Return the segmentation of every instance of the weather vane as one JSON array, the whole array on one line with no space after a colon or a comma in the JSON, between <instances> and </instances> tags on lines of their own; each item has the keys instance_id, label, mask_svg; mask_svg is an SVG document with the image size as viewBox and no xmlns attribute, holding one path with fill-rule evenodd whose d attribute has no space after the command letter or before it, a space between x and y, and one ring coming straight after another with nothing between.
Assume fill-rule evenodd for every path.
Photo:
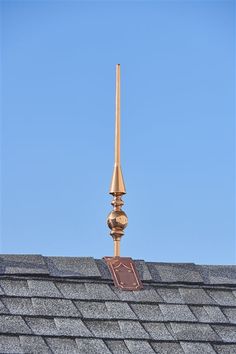
<instances>
[{"instance_id":1,"label":"weather vane","mask_svg":"<svg viewBox=\"0 0 236 354\"><path fill-rule=\"evenodd\" d=\"M139 290L143 288L142 284L139 278L139 276L132 258L128 257L120 257L120 242L121 238L124 234L124 230L128 223L128 218L124 211L121 209L124 203L122 197L126 192L125 186L122 173L120 159L120 64L116 64L116 103L115 126L115 158L113 174L109 193L114 197L111 203L113 207L113 211L108 216L107 223L111 231L110 233L114 242L114 257L104 257L113 278L115 286L116 286L123 290Z\"/></svg>"}]
</instances>

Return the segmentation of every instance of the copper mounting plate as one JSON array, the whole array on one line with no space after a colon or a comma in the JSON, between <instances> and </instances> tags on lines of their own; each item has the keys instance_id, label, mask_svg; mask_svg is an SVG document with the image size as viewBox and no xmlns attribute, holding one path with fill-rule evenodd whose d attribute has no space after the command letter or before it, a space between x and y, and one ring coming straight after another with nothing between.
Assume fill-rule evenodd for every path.
<instances>
[{"instance_id":1,"label":"copper mounting plate","mask_svg":"<svg viewBox=\"0 0 236 354\"><path fill-rule=\"evenodd\" d=\"M141 282L133 260L131 259L133 258L125 257L104 257L104 259L110 270L115 286L123 290L131 290L129 291L139 290L143 288L143 286Z\"/></svg>"}]
</instances>

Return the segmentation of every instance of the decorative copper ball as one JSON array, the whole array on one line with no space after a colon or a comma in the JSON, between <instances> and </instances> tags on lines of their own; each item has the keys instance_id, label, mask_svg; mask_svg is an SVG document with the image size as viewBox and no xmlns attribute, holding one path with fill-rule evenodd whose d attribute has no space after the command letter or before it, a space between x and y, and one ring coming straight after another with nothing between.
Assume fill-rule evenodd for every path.
<instances>
[{"instance_id":1,"label":"decorative copper ball","mask_svg":"<svg viewBox=\"0 0 236 354\"><path fill-rule=\"evenodd\" d=\"M116 228L121 230L125 229L128 224L128 218L124 211L120 210L122 211L113 211L108 215L107 222L108 225L111 230Z\"/></svg>"}]
</instances>

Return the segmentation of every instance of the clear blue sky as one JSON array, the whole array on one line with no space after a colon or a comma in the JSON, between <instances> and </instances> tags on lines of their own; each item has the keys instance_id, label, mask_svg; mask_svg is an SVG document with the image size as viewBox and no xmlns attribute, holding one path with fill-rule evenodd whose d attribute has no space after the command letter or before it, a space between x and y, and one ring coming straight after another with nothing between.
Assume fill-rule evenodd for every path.
<instances>
[{"instance_id":1,"label":"clear blue sky","mask_svg":"<svg viewBox=\"0 0 236 354\"><path fill-rule=\"evenodd\" d=\"M106 217L111 209L111 198L108 193L113 166L115 63L121 63L122 91L122 165L127 191L124 208L130 220L121 245L122 255L149 261L190 262L205 264L230 264L236 261L234 190L235 174L235 140L234 119L235 111L234 2L228 1L86 1L1 1L2 20L1 65L3 79L2 92L1 160L2 164L1 189L2 214L1 231L1 253L24 253L50 255L103 257L113 254L113 243L106 225Z\"/></svg>"}]
</instances>

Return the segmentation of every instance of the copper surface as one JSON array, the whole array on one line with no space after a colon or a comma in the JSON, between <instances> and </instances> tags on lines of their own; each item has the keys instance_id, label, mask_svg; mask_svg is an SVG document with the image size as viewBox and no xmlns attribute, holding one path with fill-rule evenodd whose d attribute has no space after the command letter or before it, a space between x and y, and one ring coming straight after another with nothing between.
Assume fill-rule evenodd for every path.
<instances>
[{"instance_id":1,"label":"copper surface","mask_svg":"<svg viewBox=\"0 0 236 354\"><path fill-rule=\"evenodd\" d=\"M142 289L143 287L133 261L131 258L125 257L120 257L120 242L121 238L124 234L124 230L128 224L128 217L122 209L123 203L122 197L126 192L125 186L122 174L120 160L120 67L119 63L116 67L116 105L115 128L115 158L114 167L110 190L110 194L114 197L111 204L113 205L113 211L108 215L107 222L108 225L111 230L110 234L113 238L114 244L114 257L104 257L113 278L115 286L123 290L128 290L133 291Z\"/></svg>"},{"instance_id":2,"label":"copper surface","mask_svg":"<svg viewBox=\"0 0 236 354\"><path fill-rule=\"evenodd\" d=\"M120 64L116 64L116 101L115 122L115 157L113 174L110 189L110 194L119 193L125 194L126 192L125 186L122 173L120 161L120 107Z\"/></svg>"},{"instance_id":3,"label":"copper surface","mask_svg":"<svg viewBox=\"0 0 236 354\"><path fill-rule=\"evenodd\" d=\"M110 194L114 195L114 193L119 193L126 194L126 191L123 176L121 166L120 164L115 163L114 165L112 179L110 189Z\"/></svg>"},{"instance_id":4,"label":"copper surface","mask_svg":"<svg viewBox=\"0 0 236 354\"><path fill-rule=\"evenodd\" d=\"M115 126L115 157L113 173L110 190L110 194L114 196L112 203L114 210L108 215L107 222L108 225L111 230L110 234L113 238L114 244L114 256L119 258L120 254L120 240L124 233L124 230L128 223L128 218L124 211L121 209L124 203L121 198L126 192L125 186L122 173L120 161L120 66L118 63L116 66L116 103Z\"/></svg>"},{"instance_id":5,"label":"copper surface","mask_svg":"<svg viewBox=\"0 0 236 354\"><path fill-rule=\"evenodd\" d=\"M105 261L108 266L114 281L115 286L123 290L133 291L142 289L143 287L142 283L140 279L134 263L132 259L133 258L125 257L104 257Z\"/></svg>"}]
</instances>

